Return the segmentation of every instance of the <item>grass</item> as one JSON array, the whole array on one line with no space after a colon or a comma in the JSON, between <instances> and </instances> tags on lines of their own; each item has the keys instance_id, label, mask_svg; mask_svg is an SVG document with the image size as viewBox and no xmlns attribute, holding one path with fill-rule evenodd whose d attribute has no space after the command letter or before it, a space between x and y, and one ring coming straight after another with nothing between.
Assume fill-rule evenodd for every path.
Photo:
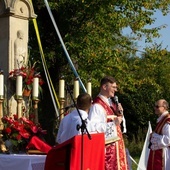
<instances>
[{"instance_id":1,"label":"grass","mask_svg":"<svg viewBox=\"0 0 170 170\"><path fill-rule=\"evenodd\" d=\"M124 139L126 148L129 150L130 156L131 156L133 160L131 160L132 162L132 170L137 170L138 165L136 165L136 163L138 164L140 157L143 147L145 140L146 134L144 133L143 132L141 129L139 129L137 137L134 136L136 135L132 135L132 137L130 140L129 138L125 136Z\"/></svg>"}]
</instances>

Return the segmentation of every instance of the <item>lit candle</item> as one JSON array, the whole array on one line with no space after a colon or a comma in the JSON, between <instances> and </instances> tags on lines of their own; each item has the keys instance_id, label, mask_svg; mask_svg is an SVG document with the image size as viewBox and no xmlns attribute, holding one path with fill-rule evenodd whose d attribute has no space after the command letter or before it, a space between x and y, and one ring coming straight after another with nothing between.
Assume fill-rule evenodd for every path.
<instances>
[{"instance_id":1,"label":"lit candle","mask_svg":"<svg viewBox=\"0 0 170 170\"><path fill-rule=\"evenodd\" d=\"M39 89L39 78L38 77L34 77L33 80L33 92L32 93L33 97L39 98L38 97L39 93L38 95Z\"/></svg>"},{"instance_id":2,"label":"lit candle","mask_svg":"<svg viewBox=\"0 0 170 170\"><path fill-rule=\"evenodd\" d=\"M16 95L18 96L22 96L22 87L23 77L20 75L18 75L16 79Z\"/></svg>"},{"instance_id":3,"label":"lit candle","mask_svg":"<svg viewBox=\"0 0 170 170\"><path fill-rule=\"evenodd\" d=\"M60 79L59 82L59 98L64 98L65 96L65 80L64 79Z\"/></svg>"},{"instance_id":4,"label":"lit candle","mask_svg":"<svg viewBox=\"0 0 170 170\"><path fill-rule=\"evenodd\" d=\"M78 97L79 93L79 82L77 78L74 82L74 88L73 95L75 99Z\"/></svg>"},{"instance_id":5,"label":"lit candle","mask_svg":"<svg viewBox=\"0 0 170 170\"><path fill-rule=\"evenodd\" d=\"M87 83L87 88L86 86L87 90L87 92L91 97L92 91L91 86L91 82L89 80Z\"/></svg>"},{"instance_id":6,"label":"lit candle","mask_svg":"<svg viewBox=\"0 0 170 170\"><path fill-rule=\"evenodd\" d=\"M0 96L3 96L4 94L4 75L2 74L0 74Z\"/></svg>"}]
</instances>

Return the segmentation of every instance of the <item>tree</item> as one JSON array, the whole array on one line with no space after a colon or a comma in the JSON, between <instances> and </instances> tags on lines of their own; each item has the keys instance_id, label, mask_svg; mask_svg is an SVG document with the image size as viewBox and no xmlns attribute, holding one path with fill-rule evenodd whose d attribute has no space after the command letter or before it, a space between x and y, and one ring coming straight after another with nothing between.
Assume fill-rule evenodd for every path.
<instances>
[{"instance_id":1,"label":"tree","mask_svg":"<svg viewBox=\"0 0 170 170\"><path fill-rule=\"evenodd\" d=\"M162 95L162 85L156 76L162 77L166 73L168 68L164 68L163 72L156 70L157 66L157 61L154 59L160 57L156 54L162 52L161 49L146 49L146 55L140 58L136 56L137 46L133 42L145 36L148 42L152 42L152 38L160 36L158 32L163 26L151 29L145 27L154 23L156 21L152 17L155 10L159 9L166 15L169 8L170 0L166 0L158 1L154 0L146 1L141 0L135 1L124 0L119 1L107 0L104 1L100 0L95 1L93 0L62 0L58 1L54 0L50 0L49 3L64 42L70 55L72 60L77 67L76 67L80 76L84 83L89 79L92 79L93 89L93 95L97 94L100 79L105 75L113 75L119 82L120 87L119 94L121 97L126 110L130 112L129 121L135 111L136 115L135 117L140 123L139 125L147 124L150 114L150 104L154 102L155 98ZM72 81L74 78L73 72L71 70L50 18L43 2L39 0L34 2L35 13L38 15L37 19L46 58L49 69L54 83L57 87L59 76L62 74L68 82ZM30 44L32 47L32 55L34 56L38 56L38 48L35 36L32 29L30 29ZM130 38L122 34L122 30L127 27L131 29L133 34ZM136 119L132 123L136 128ZM37 58L33 56L33 59L37 60ZM139 109L135 109L137 105ZM146 115L142 114L146 111Z\"/></svg>"},{"instance_id":2,"label":"tree","mask_svg":"<svg viewBox=\"0 0 170 170\"><path fill-rule=\"evenodd\" d=\"M146 51L147 51L141 58L135 59L137 61L131 63L135 64L130 66L132 67L131 68L133 76L133 81L131 84L131 88L126 89L125 88L123 93L122 94L122 99L125 105L125 110L127 121L128 126L129 124L129 132L135 135L139 128L143 129L148 126L147 125L148 121L154 122L155 125L156 117L153 113L154 113L153 104L159 99L163 98L169 101L169 82L170 84L169 78L169 74L170 70L169 65L169 54L165 49L161 50L161 46L154 46L151 48L147 48Z\"/></svg>"},{"instance_id":3,"label":"tree","mask_svg":"<svg viewBox=\"0 0 170 170\"><path fill-rule=\"evenodd\" d=\"M106 70L106 74L110 73L110 67L117 64L121 65L121 56L134 54L137 50L132 41L138 39L145 35L148 41L152 41L152 38L159 36L158 32L161 28L148 29L144 26L153 24L155 20L151 18L155 10L158 9L162 10L165 15L167 13L169 1L165 1L158 2L154 0L148 2L138 1L100 1L102 0L94 1L79 0L75 1L60 0L62 1L50 1L50 3L55 19L72 60L79 65L78 70L84 81L89 77L89 71L94 85L98 85L96 77L100 79L103 75L103 70ZM67 72L69 69L63 69L67 63L67 61L63 60L64 54L61 49L61 46L44 5L41 1L35 2L35 6L40 8L40 10L36 9L35 11L38 15L38 22L42 30L41 34L43 38L43 43L46 48L47 56L51 61L49 65L53 65L56 63L60 63L59 68ZM135 35L130 38L122 35L122 30L127 27L130 27ZM95 68L100 68L102 68L96 72ZM45 29L48 24L48 30ZM116 61L120 59L120 63Z\"/></svg>"}]
</instances>

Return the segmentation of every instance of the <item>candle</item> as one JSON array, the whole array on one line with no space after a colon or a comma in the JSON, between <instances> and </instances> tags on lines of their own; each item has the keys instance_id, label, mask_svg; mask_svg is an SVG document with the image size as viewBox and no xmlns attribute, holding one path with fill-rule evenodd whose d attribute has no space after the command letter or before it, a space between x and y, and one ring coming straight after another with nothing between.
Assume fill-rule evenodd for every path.
<instances>
[{"instance_id":1,"label":"candle","mask_svg":"<svg viewBox=\"0 0 170 170\"><path fill-rule=\"evenodd\" d=\"M39 78L38 77L34 77L33 80L33 92L32 93L33 97L34 97L38 98L39 86Z\"/></svg>"},{"instance_id":2,"label":"candle","mask_svg":"<svg viewBox=\"0 0 170 170\"><path fill-rule=\"evenodd\" d=\"M75 99L78 97L79 93L79 82L77 78L74 82L74 88L73 95Z\"/></svg>"},{"instance_id":3,"label":"candle","mask_svg":"<svg viewBox=\"0 0 170 170\"><path fill-rule=\"evenodd\" d=\"M59 98L64 98L65 96L65 92L64 94L65 90L65 80L64 79L60 79L59 82Z\"/></svg>"},{"instance_id":4,"label":"candle","mask_svg":"<svg viewBox=\"0 0 170 170\"><path fill-rule=\"evenodd\" d=\"M87 92L91 97L92 91L91 86L91 82L89 82L91 81L87 82L87 88L86 86L87 90Z\"/></svg>"},{"instance_id":5,"label":"candle","mask_svg":"<svg viewBox=\"0 0 170 170\"><path fill-rule=\"evenodd\" d=\"M0 96L3 96L4 94L4 75L2 74L0 74Z\"/></svg>"},{"instance_id":6,"label":"candle","mask_svg":"<svg viewBox=\"0 0 170 170\"><path fill-rule=\"evenodd\" d=\"M23 77L20 75L18 75L16 79L16 95L18 96L22 96L22 87Z\"/></svg>"}]
</instances>

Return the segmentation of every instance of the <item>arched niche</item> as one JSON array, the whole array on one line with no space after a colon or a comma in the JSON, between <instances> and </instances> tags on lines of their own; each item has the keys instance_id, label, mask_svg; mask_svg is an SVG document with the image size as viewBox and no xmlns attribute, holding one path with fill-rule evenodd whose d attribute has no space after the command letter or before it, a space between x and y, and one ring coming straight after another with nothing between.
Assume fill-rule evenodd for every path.
<instances>
[{"instance_id":1,"label":"arched niche","mask_svg":"<svg viewBox=\"0 0 170 170\"><path fill-rule=\"evenodd\" d=\"M33 6L30 0L0 0L0 17L3 17L5 15L12 15L14 17L29 19L36 18L36 16L34 12Z\"/></svg>"}]
</instances>

